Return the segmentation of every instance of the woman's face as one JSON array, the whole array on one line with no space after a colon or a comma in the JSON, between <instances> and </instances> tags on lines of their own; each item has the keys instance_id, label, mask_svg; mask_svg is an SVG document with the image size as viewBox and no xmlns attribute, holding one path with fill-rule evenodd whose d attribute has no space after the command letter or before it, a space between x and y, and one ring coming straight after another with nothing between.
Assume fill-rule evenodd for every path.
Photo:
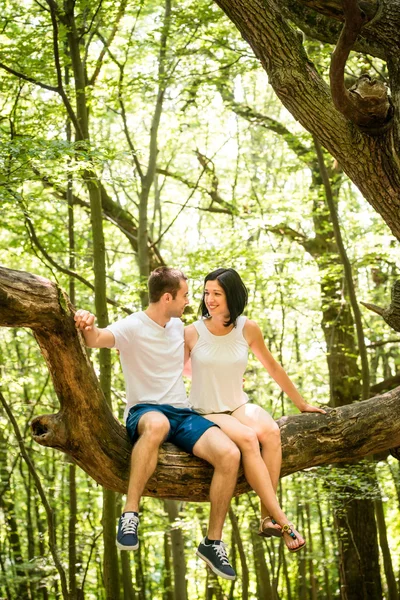
<instances>
[{"instance_id":1,"label":"woman's face","mask_svg":"<svg viewBox=\"0 0 400 600\"><path fill-rule=\"evenodd\" d=\"M220 316L229 317L229 312L225 293L218 280L206 281L204 292L204 299L208 312L211 317L216 316Z\"/></svg>"}]
</instances>

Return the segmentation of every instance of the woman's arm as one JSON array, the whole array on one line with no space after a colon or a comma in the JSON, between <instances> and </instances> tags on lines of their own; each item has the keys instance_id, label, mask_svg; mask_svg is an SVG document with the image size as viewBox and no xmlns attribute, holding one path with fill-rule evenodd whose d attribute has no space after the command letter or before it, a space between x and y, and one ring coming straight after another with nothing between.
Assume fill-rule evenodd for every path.
<instances>
[{"instance_id":1,"label":"woman's arm","mask_svg":"<svg viewBox=\"0 0 400 600\"><path fill-rule=\"evenodd\" d=\"M198 335L196 328L192 325L190 325L184 328L184 334L185 343L184 350L184 366L183 375L187 376L187 377L191 378L192 373L191 366L190 354L192 349L197 341Z\"/></svg>"},{"instance_id":2,"label":"woman's arm","mask_svg":"<svg viewBox=\"0 0 400 600\"><path fill-rule=\"evenodd\" d=\"M303 398L280 364L274 358L266 346L263 337L260 327L253 321L247 320L244 327L244 336L254 354L270 375L288 396L298 409L302 412L314 412L327 413L322 409L308 404Z\"/></svg>"}]
</instances>

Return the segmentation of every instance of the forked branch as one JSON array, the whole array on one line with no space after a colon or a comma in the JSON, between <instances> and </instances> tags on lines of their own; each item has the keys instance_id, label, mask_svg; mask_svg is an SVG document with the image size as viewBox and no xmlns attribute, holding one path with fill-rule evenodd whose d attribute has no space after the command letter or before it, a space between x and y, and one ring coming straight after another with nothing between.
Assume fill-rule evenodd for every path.
<instances>
[{"instance_id":1,"label":"forked branch","mask_svg":"<svg viewBox=\"0 0 400 600\"><path fill-rule=\"evenodd\" d=\"M346 63L350 53L363 27L368 21L368 17L361 9L357 0L343 0L343 7L345 22L336 47L333 53L330 68L330 81L332 97L335 106L345 117L367 133L374 135L381 134L391 127L393 118L393 108L385 84L381 81L373 79L367 74L363 74L351 88L347 89L344 82L344 75Z\"/></svg>"}]
</instances>

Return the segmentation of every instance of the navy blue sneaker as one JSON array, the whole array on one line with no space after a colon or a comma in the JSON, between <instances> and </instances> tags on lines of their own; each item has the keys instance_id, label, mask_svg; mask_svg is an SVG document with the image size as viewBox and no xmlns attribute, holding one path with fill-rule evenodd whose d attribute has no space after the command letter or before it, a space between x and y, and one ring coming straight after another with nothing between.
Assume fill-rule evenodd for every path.
<instances>
[{"instance_id":1,"label":"navy blue sneaker","mask_svg":"<svg viewBox=\"0 0 400 600\"><path fill-rule=\"evenodd\" d=\"M133 512L124 512L119 519L116 546L121 550L137 550L139 545L137 531L139 523L139 517Z\"/></svg>"},{"instance_id":2,"label":"navy blue sneaker","mask_svg":"<svg viewBox=\"0 0 400 600\"><path fill-rule=\"evenodd\" d=\"M206 540L204 537L197 550L196 554L207 563L207 564L215 574L225 579L232 580L236 579L236 574L229 562L227 555L225 544L221 541L218 540L208 544L206 544Z\"/></svg>"}]
</instances>

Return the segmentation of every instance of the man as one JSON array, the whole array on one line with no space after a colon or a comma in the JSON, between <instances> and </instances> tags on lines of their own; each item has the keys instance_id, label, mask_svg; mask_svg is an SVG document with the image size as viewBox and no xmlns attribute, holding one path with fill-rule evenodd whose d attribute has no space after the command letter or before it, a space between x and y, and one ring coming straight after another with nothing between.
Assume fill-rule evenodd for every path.
<instances>
[{"instance_id":1,"label":"man","mask_svg":"<svg viewBox=\"0 0 400 600\"><path fill-rule=\"evenodd\" d=\"M147 482L155 470L157 464L159 447L166 440L213 464L214 472L210 488L210 515L207 535L198 547L197 555L205 561L216 574L226 579L235 579L236 575L230 564L222 540L222 529L236 483L240 457L239 449L218 427L190 409L182 377L184 354L183 324L180 318L189 302L186 278L181 271L165 267L161 267L152 272L148 280L149 296L149 307L103 329L95 327L95 316L86 310L78 310L75 315L76 327L82 331L87 346L94 348L117 348L119 352L126 385L127 405L124 416L128 433L133 444L128 489L124 511L119 521L117 540L118 549L135 551L138 547L139 503Z\"/></svg>"}]
</instances>

